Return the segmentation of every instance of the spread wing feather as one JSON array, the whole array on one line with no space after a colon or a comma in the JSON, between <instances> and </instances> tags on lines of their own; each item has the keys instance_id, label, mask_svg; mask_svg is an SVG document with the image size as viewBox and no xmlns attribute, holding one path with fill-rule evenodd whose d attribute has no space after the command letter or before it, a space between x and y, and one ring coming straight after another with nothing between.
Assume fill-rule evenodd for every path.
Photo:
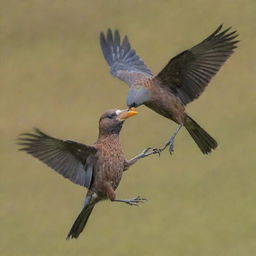
<instances>
[{"instance_id":1,"label":"spread wing feather","mask_svg":"<svg viewBox=\"0 0 256 256\"><path fill-rule=\"evenodd\" d=\"M148 67L144 63L142 59L136 54L135 50L131 48L129 41L126 35L121 43L119 31L115 30L114 34L109 28L105 36L101 31L100 36L100 43L103 54L106 60L110 67L110 73L114 76L120 79L125 82L130 86L134 85L137 81L145 79L152 77L152 73Z\"/></svg>"},{"instance_id":2,"label":"spread wing feather","mask_svg":"<svg viewBox=\"0 0 256 256\"><path fill-rule=\"evenodd\" d=\"M96 147L82 144L73 141L67 140L60 140L49 136L38 129L35 129L34 133L25 133L19 136L18 140L18 144L22 146L21 151L24 151L31 155L40 160L60 174L74 183L85 187L89 188L91 183L93 172L93 168L91 158L97 151Z\"/></svg>"},{"instance_id":3,"label":"spread wing feather","mask_svg":"<svg viewBox=\"0 0 256 256\"><path fill-rule=\"evenodd\" d=\"M237 45L238 40L234 40L238 36L235 31L231 31L230 27L221 32L222 26L221 24L213 33L200 43L190 49L183 52L171 59L169 62L164 68L156 77L160 81L162 86L171 90L175 95L179 97L184 104L188 103L199 97L212 78L218 71L224 63L233 52Z\"/></svg>"}]
</instances>

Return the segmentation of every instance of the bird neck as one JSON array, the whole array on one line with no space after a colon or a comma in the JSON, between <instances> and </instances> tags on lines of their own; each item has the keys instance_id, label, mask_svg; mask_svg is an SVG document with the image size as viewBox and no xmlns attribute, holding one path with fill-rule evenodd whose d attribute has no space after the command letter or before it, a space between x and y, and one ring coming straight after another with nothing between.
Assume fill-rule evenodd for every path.
<instances>
[{"instance_id":1,"label":"bird neck","mask_svg":"<svg viewBox=\"0 0 256 256\"><path fill-rule=\"evenodd\" d=\"M119 134L114 134L116 133L110 134L108 134L100 133L98 139L97 143L98 142L103 143L110 143L119 144Z\"/></svg>"},{"instance_id":2,"label":"bird neck","mask_svg":"<svg viewBox=\"0 0 256 256\"><path fill-rule=\"evenodd\" d=\"M133 86L129 89L128 94L126 100L127 106L132 107L136 107L141 105L150 100L151 96L150 90L144 86L140 85L135 85L137 86Z\"/></svg>"},{"instance_id":3,"label":"bird neck","mask_svg":"<svg viewBox=\"0 0 256 256\"><path fill-rule=\"evenodd\" d=\"M121 122L116 125L112 127L110 126L104 126L104 124L100 124L99 129L99 138L109 138L107 139L119 137L119 134L122 128L123 124L123 122Z\"/></svg>"}]
</instances>

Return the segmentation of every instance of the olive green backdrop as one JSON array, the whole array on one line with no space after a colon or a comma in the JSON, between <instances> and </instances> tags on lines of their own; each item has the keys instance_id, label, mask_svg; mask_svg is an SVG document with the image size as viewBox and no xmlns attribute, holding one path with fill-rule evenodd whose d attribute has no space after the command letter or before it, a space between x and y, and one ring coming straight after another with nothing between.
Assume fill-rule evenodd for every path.
<instances>
[{"instance_id":1,"label":"olive green backdrop","mask_svg":"<svg viewBox=\"0 0 256 256\"><path fill-rule=\"evenodd\" d=\"M133 1L79 0L71 1L51 0L1 1L0 3L0 159L1 166L0 189L0 254L5 256L78 255L156 255L235 256L256 255L256 175L255 160L256 56L256 0L217 0L213 1L193 0L157 1L141 0ZM29 132L35 126L55 137L71 139L86 143L92 143L97 139L99 115L108 108L125 108L126 85L111 77L99 47L98 38L100 31L105 31L108 27L120 29L121 35L128 34L132 45L155 74L175 55L199 42L215 30L221 22L238 30L241 41L236 52L223 67L200 98L188 106L187 110L219 143L218 149L209 156L203 156L184 129L176 139L174 156L165 151L161 156L142 160L125 174L117 192L120 199L139 195L148 198L147 202L139 207L132 207L122 204L107 202L98 204L79 240L65 241L66 236L83 203L85 190L58 175L37 160L16 149L15 138L22 132ZM127 120L120 138L127 157L132 157L147 146L161 146L176 128L174 123L159 116L145 107L140 107L138 116Z\"/></svg>"}]
</instances>

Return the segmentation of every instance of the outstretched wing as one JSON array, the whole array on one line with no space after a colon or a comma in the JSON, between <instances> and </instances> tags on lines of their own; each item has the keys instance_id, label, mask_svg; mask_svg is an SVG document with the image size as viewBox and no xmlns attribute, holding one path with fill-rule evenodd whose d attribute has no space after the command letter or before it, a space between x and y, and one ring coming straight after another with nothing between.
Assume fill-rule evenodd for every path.
<instances>
[{"instance_id":1,"label":"outstretched wing","mask_svg":"<svg viewBox=\"0 0 256 256\"><path fill-rule=\"evenodd\" d=\"M145 65L143 61L136 53L131 47L127 36L125 36L121 44L120 35L118 30L115 30L114 35L111 30L112 29L108 29L106 36L101 31L100 36L100 43L103 54L106 60L110 67L110 73L114 76L120 79L125 82L130 86L136 84L137 81L146 79L152 77L152 74L149 68Z\"/></svg>"},{"instance_id":2,"label":"outstretched wing","mask_svg":"<svg viewBox=\"0 0 256 256\"><path fill-rule=\"evenodd\" d=\"M200 43L192 48L183 52L171 59L169 63L165 67L156 77L157 79L161 81L162 86L169 88L172 92L178 96L184 104L188 103L199 97L212 78L232 53L237 46L238 40L233 40L238 36L235 31L230 31L231 27L221 32L222 25L220 25L215 32L214 32L208 37Z\"/></svg>"},{"instance_id":3,"label":"outstretched wing","mask_svg":"<svg viewBox=\"0 0 256 256\"><path fill-rule=\"evenodd\" d=\"M76 184L89 188L91 183L93 171L93 165L91 159L93 155L98 151L94 146L90 146L78 143L73 141L67 140L65 141L54 138L47 135L38 129L35 129L35 133L27 133L21 134L18 138L18 144L23 146L20 150L28 153L37 158L66 178L67 178Z\"/></svg>"}]
</instances>

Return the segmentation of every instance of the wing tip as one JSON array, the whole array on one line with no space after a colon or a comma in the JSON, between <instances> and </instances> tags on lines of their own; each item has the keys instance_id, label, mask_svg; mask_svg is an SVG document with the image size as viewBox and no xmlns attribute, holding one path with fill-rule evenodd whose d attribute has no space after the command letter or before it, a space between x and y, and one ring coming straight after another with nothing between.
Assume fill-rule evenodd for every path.
<instances>
[{"instance_id":1,"label":"wing tip","mask_svg":"<svg viewBox=\"0 0 256 256\"><path fill-rule=\"evenodd\" d=\"M221 40L221 39L225 39L230 41L239 36L239 34L237 34L237 30L233 30L232 32L232 26L225 28L227 29L222 30L224 26L223 22L222 24L220 24L214 32L204 40L202 42L208 41L216 39Z\"/></svg>"},{"instance_id":2,"label":"wing tip","mask_svg":"<svg viewBox=\"0 0 256 256\"><path fill-rule=\"evenodd\" d=\"M110 28L109 27L106 31L106 32L101 31L100 34L100 40L101 42L104 41L106 45L107 44L113 44L119 37L120 39L120 34L119 29L115 29L113 30Z\"/></svg>"},{"instance_id":3,"label":"wing tip","mask_svg":"<svg viewBox=\"0 0 256 256\"><path fill-rule=\"evenodd\" d=\"M100 43L101 45L104 41L105 44L105 36L103 31L101 31L100 33L99 40L100 38Z\"/></svg>"}]
</instances>

